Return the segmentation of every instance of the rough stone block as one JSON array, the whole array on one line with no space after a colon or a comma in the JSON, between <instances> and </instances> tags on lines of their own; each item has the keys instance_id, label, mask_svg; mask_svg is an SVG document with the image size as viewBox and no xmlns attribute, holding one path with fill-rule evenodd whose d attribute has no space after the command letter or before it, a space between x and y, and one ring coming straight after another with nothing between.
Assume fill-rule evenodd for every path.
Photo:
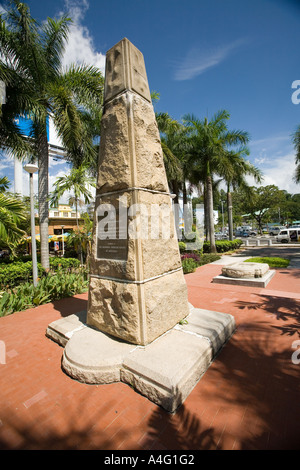
<instances>
[{"instance_id":1,"label":"rough stone block","mask_svg":"<svg viewBox=\"0 0 300 470\"><path fill-rule=\"evenodd\" d=\"M146 191L139 191L138 198L131 192L125 192L101 197L96 208L94 239L90 264L91 273L99 276L130 280L145 280L181 267L181 262L170 196ZM105 240L99 240L101 228L97 227L97 214L104 214L104 209L108 207L114 208L115 214L115 220L112 224L115 233L107 234L113 238ZM126 239L119 239L120 232L125 233ZM101 225L109 224L104 216ZM140 273L136 261L139 257ZM126 213L120 216L122 212Z\"/></svg>"},{"instance_id":2,"label":"rough stone block","mask_svg":"<svg viewBox=\"0 0 300 470\"><path fill-rule=\"evenodd\" d=\"M259 278L265 275L269 270L269 265L266 263L243 262L237 263L232 264L222 267L222 275L232 278L248 278L246 279L255 278Z\"/></svg>"},{"instance_id":3,"label":"rough stone block","mask_svg":"<svg viewBox=\"0 0 300 470\"><path fill-rule=\"evenodd\" d=\"M87 323L92 326L102 331L135 344L147 344L171 328L182 319L186 317L189 313L186 284L181 270L141 284L123 282L96 278L91 276L90 283Z\"/></svg>"},{"instance_id":4,"label":"rough stone block","mask_svg":"<svg viewBox=\"0 0 300 470\"><path fill-rule=\"evenodd\" d=\"M140 187L158 191L169 192L165 173L159 133L152 104L147 102L137 95L123 94L107 105L101 123L101 136L99 160L98 185L98 194L121 190L132 187Z\"/></svg>"}]
</instances>

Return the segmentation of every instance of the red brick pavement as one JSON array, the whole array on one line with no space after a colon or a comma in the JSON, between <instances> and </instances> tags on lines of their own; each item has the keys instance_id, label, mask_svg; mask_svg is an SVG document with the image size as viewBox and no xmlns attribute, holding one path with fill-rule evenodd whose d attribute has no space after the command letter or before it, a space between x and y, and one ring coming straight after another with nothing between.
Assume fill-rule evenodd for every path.
<instances>
[{"instance_id":1,"label":"red brick pavement","mask_svg":"<svg viewBox=\"0 0 300 470\"><path fill-rule=\"evenodd\" d=\"M276 449L300 449L300 399L299 380L300 364L293 364L292 355L300 359L300 341L296 351L292 347L294 342L300 339L300 270L280 269L265 289L211 284L211 278L221 272L221 266L212 264L198 268L196 272L186 276L190 301L194 306L232 314L236 319L237 330L181 407L175 414L169 414L124 384L94 385L81 384L67 376L61 369L62 348L45 336L46 325L62 316L84 310L87 305L87 294L76 296L5 317L0 319L0 345L5 347L5 364L0 364L0 449L74 449L133 450Z\"/></svg>"}]
</instances>

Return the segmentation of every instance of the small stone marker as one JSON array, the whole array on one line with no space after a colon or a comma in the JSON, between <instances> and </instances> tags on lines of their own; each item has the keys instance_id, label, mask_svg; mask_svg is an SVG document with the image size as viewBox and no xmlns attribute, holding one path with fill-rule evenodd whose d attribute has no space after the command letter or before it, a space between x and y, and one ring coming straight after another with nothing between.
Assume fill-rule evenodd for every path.
<instances>
[{"instance_id":1,"label":"small stone marker","mask_svg":"<svg viewBox=\"0 0 300 470\"><path fill-rule=\"evenodd\" d=\"M228 277L233 278L245 278L249 279L254 278L260 278L264 276L269 270L269 265L266 263L244 262L239 262L222 267L222 274Z\"/></svg>"},{"instance_id":2,"label":"small stone marker","mask_svg":"<svg viewBox=\"0 0 300 470\"><path fill-rule=\"evenodd\" d=\"M240 285L256 287L266 287L275 274L275 270L270 270L268 263L242 262L238 262L236 263L230 264L222 267L222 274L213 278L213 282L223 284Z\"/></svg>"},{"instance_id":3,"label":"small stone marker","mask_svg":"<svg viewBox=\"0 0 300 470\"><path fill-rule=\"evenodd\" d=\"M189 314L186 285L183 274L173 216L171 199L164 167L160 138L149 90L143 55L126 37L108 51L106 58L104 109L102 120L98 180L96 199L92 253L90 265L90 282L87 324L111 335L135 344L146 345L171 328ZM162 224L164 211L170 215L166 233L159 229L158 219Z\"/></svg>"}]
</instances>

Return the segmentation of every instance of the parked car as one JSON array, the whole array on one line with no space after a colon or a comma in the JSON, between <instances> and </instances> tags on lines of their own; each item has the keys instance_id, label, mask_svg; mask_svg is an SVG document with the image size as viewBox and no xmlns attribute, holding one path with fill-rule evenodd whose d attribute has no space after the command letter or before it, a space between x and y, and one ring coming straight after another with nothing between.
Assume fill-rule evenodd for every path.
<instances>
[{"instance_id":1,"label":"parked car","mask_svg":"<svg viewBox=\"0 0 300 470\"><path fill-rule=\"evenodd\" d=\"M218 240L228 239L228 234L225 232L215 232L215 239Z\"/></svg>"},{"instance_id":2,"label":"parked car","mask_svg":"<svg viewBox=\"0 0 300 470\"><path fill-rule=\"evenodd\" d=\"M234 231L234 233L235 237L241 237L243 232L243 231L238 229Z\"/></svg>"},{"instance_id":3,"label":"parked car","mask_svg":"<svg viewBox=\"0 0 300 470\"><path fill-rule=\"evenodd\" d=\"M286 228L282 230L281 230L275 239L279 242L284 243L295 242L300 241L300 228Z\"/></svg>"},{"instance_id":4,"label":"parked car","mask_svg":"<svg viewBox=\"0 0 300 470\"><path fill-rule=\"evenodd\" d=\"M256 231L247 229L248 230L244 230L236 231L235 236L242 237L256 236L257 234L257 232Z\"/></svg>"},{"instance_id":5,"label":"parked car","mask_svg":"<svg viewBox=\"0 0 300 470\"><path fill-rule=\"evenodd\" d=\"M273 227L269 228L268 232L270 236L274 236L279 234L280 231L285 229L287 227L281 226L277 226L279 227Z\"/></svg>"}]
</instances>

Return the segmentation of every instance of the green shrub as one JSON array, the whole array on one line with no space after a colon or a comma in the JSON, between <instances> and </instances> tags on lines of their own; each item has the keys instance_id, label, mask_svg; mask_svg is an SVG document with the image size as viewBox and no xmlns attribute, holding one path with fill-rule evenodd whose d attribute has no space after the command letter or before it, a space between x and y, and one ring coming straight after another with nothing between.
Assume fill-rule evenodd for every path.
<instances>
[{"instance_id":1,"label":"green shrub","mask_svg":"<svg viewBox=\"0 0 300 470\"><path fill-rule=\"evenodd\" d=\"M77 273L66 273L58 270L57 274L47 275L41 279L35 288L32 283L27 282L13 289L0 293L0 317L11 314L18 311L21 311L63 298L86 292L88 288L87 274L85 270L81 270Z\"/></svg>"},{"instance_id":2,"label":"green shrub","mask_svg":"<svg viewBox=\"0 0 300 470\"><path fill-rule=\"evenodd\" d=\"M220 255L207 253L201 256L199 260L198 265L199 266L211 263L220 259L221 257Z\"/></svg>"},{"instance_id":3,"label":"green shrub","mask_svg":"<svg viewBox=\"0 0 300 470\"><path fill-rule=\"evenodd\" d=\"M10 287L14 287L21 283L30 281L33 277L33 273L32 260L25 263L21 262L16 262L11 264L5 265L1 265L0 270L0 288ZM46 273L44 269L39 262L38 265L38 276L41 277Z\"/></svg>"},{"instance_id":4,"label":"green shrub","mask_svg":"<svg viewBox=\"0 0 300 470\"><path fill-rule=\"evenodd\" d=\"M184 258L182 261L182 265L184 274L186 274L194 272L198 266L197 262L192 258Z\"/></svg>"},{"instance_id":5,"label":"green shrub","mask_svg":"<svg viewBox=\"0 0 300 470\"><path fill-rule=\"evenodd\" d=\"M239 239L236 239L231 241L229 240L217 240L216 243L216 248L218 253L222 253L230 251L237 249L241 246L243 242ZM203 247L203 252L206 253L210 253L210 242L206 241L205 240Z\"/></svg>"},{"instance_id":6,"label":"green shrub","mask_svg":"<svg viewBox=\"0 0 300 470\"><path fill-rule=\"evenodd\" d=\"M178 244L179 244L179 248L180 252L182 252L186 251L186 243L185 243L181 241L179 241Z\"/></svg>"},{"instance_id":7,"label":"green shrub","mask_svg":"<svg viewBox=\"0 0 300 470\"><path fill-rule=\"evenodd\" d=\"M75 268L79 268L80 264L80 262L78 259L74 258L50 258L50 268L54 270L56 270L60 268L65 269Z\"/></svg>"},{"instance_id":8,"label":"green shrub","mask_svg":"<svg viewBox=\"0 0 300 470\"><path fill-rule=\"evenodd\" d=\"M26 258L24 256L24 261L15 261L8 263L4 263L0 265L0 289L8 288L12 288L21 284L29 281L33 279L33 274L32 261L28 261L24 262ZM80 266L80 260L73 258L50 258L50 269L55 272L59 270L64 271L71 270L75 268L78 269ZM40 278L45 275L45 270L39 262L38 265L38 277Z\"/></svg>"}]
</instances>

